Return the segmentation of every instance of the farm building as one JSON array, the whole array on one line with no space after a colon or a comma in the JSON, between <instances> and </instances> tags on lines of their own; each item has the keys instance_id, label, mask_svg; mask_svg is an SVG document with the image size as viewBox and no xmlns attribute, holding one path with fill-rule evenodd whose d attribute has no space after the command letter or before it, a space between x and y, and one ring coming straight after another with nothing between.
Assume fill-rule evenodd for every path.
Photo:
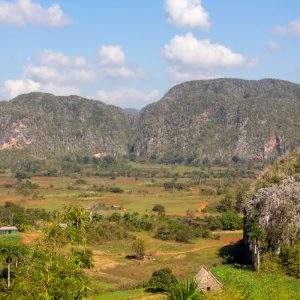
<instances>
[{"instance_id":1,"label":"farm building","mask_svg":"<svg viewBox=\"0 0 300 300\"><path fill-rule=\"evenodd\" d=\"M195 278L196 281L198 285L199 290L204 291L202 292L210 291L214 291L222 289L223 286L211 272L206 267L202 267L199 271Z\"/></svg>"},{"instance_id":2,"label":"farm building","mask_svg":"<svg viewBox=\"0 0 300 300\"><path fill-rule=\"evenodd\" d=\"M14 234L18 232L18 231L17 227L13 226L3 226L5 227L0 227L0 234Z\"/></svg>"}]
</instances>

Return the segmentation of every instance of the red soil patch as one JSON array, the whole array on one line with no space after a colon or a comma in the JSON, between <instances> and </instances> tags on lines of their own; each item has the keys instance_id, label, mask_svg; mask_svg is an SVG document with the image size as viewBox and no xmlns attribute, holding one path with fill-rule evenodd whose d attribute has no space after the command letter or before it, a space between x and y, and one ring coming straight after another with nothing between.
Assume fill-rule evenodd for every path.
<instances>
[{"instance_id":1,"label":"red soil patch","mask_svg":"<svg viewBox=\"0 0 300 300\"><path fill-rule=\"evenodd\" d=\"M208 201L207 201L203 203L199 206L198 211L199 213L203 213L202 212L206 207L208 205Z\"/></svg>"},{"instance_id":2,"label":"red soil patch","mask_svg":"<svg viewBox=\"0 0 300 300\"><path fill-rule=\"evenodd\" d=\"M25 245L30 245L41 236L41 233L39 232L31 232L29 233L23 233L22 236L22 240Z\"/></svg>"},{"instance_id":3,"label":"red soil patch","mask_svg":"<svg viewBox=\"0 0 300 300\"><path fill-rule=\"evenodd\" d=\"M166 215L171 216L178 216L182 217L187 216L186 212L166 212ZM208 213L198 212L193 212L193 216L204 216L209 215Z\"/></svg>"},{"instance_id":4,"label":"red soil patch","mask_svg":"<svg viewBox=\"0 0 300 300\"><path fill-rule=\"evenodd\" d=\"M66 178L64 177L36 177L32 178L34 181L43 182L65 182L66 180Z\"/></svg>"},{"instance_id":5,"label":"red soil patch","mask_svg":"<svg viewBox=\"0 0 300 300\"><path fill-rule=\"evenodd\" d=\"M216 235L220 235L220 241L221 241L227 244L235 243L241 240L242 240L243 236L243 230L236 230L232 231L226 230L224 231L213 231L212 233ZM233 234L234 235L229 235L229 234Z\"/></svg>"},{"instance_id":6,"label":"red soil patch","mask_svg":"<svg viewBox=\"0 0 300 300\"><path fill-rule=\"evenodd\" d=\"M220 236L220 241L224 242L226 244L232 244L237 242L241 240L242 240L242 236Z\"/></svg>"}]
</instances>

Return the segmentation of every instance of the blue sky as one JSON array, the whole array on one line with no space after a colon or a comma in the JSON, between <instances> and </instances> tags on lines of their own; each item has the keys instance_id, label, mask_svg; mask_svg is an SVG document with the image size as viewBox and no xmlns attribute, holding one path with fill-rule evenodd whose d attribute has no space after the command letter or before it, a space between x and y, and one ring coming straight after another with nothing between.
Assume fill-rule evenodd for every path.
<instances>
[{"instance_id":1,"label":"blue sky","mask_svg":"<svg viewBox=\"0 0 300 300\"><path fill-rule=\"evenodd\" d=\"M113 0L68 0L60 1L22 0L10 1L0 0L0 35L2 39L0 50L0 98L9 99L19 94L34 91L50 92L59 95L77 94L124 107L140 108L154 101L158 101L170 87L186 80L215 78L220 77L235 77L248 79L277 78L300 83L300 1L296 0L243 0Z\"/></svg>"}]
</instances>

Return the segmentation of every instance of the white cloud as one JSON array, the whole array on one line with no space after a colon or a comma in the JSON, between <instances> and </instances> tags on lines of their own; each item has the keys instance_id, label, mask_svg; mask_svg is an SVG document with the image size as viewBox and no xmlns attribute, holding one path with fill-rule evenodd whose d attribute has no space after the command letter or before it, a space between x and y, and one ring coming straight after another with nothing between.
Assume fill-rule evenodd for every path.
<instances>
[{"instance_id":1,"label":"white cloud","mask_svg":"<svg viewBox=\"0 0 300 300\"><path fill-rule=\"evenodd\" d=\"M197 40L192 33L188 33L182 36L177 35L171 40L169 44L165 45L163 52L164 57L166 58L170 65L169 70L171 76L175 81L189 79L195 79L219 77L218 72L222 70L230 70L235 68L239 68L248 64L252 64L253 62L242 55L234 52L230 49L220 44L211 43L209 39Z\"/></svg>"},{"instance_id":2,"label":"white cloud","mask_svg":"<svg viewBox=\"0 0 300 300\"><path fill-rule=\"evenodd\" d=\"M272 40L270 40L269 42L268 40L267 47L268 49L273 52L274 51L278 50L280 47L280 45L276 42Z\"/></svg>"},{"instance_id":3,"label":"white cloud","mask_svg":"<svg viewBox=\"0 0 300 300\"><path fill-rule=\"evenodd\" d=\"M69 57L60 52L54 52L49 50L45 50L37 55L37 64L27 64L24 68L21 78L17 80L7 80L4 84L4 91L7 96L14 97L21 93L33 92L36 91L53 93L58 95L79 94L81 89L78 87L85 83L89 83L95 81L96 77L96 73L92 68L88 66L84 58L80 57Z\"/></svg>"},{"instance_id":4,"label":"white cloud","mask_svg":"<svg viewBox=\"0 0 300 300\"><path fill-rule=\"evenodd\" d=\"M58 4L53 4L48 8L43 8L39 3L34 3L30 0L18 0L13 2L9 1L0 1L0 23L9 25L14 26L37 25L53 27L58 27L66 25L71 23L71 19L65 15Z\"/></svg>"},{"instance_id":5,"label":"white cloud","mask_svg":"<svg viewBox=\"0 0 300 300\"><path fill-rule=\"evenodd\" d=\"M123 50L120 46L114 45L104 45L99 49L100 67L104 75L114 78L125 78L123 79L138 78L143 79L146 77L144 72L140 69L127 63L125 54Z\"/></svg>"},{"instance_id":6,"label":"white cloud","mask_svg":"<svg viewBox=\"0 0 300 300\"><path fill-rule=\"evenodd\" d=\"M176 26L199 27L206 30L210 28L209 13L203 8L201 0L166 0L165 5L166 12L168 13L168 19L169 23L176 25Z\"/></svg>"},{"instance_id":7,"label":"white cloud","mask_svg":"<svg viewBox=\"0 0 300 300\"><path fill-rule=\"evenodd\" d=\"M38 57L38 61L39 63L47 66L58 67L82 67L86 65L86 60L82 57L69 57L65 55L61 52L56 52L49 50L44 50L39 53Z\"/></svg>"},{"instance_id":8,"label":"white cloud","mask_svg":"<svg viewBox=\"0 0 300 300\"><path fill-rule=\"evenodd\" d=\"M109 91L103 90L99 90L97 93L96 98L108 104L116 105L125 108L141 108L146 105L150 103L159 99L160 94L158 90L153 90L147 93L141 91L133 88L124 87L120 87L115 90Z\"/></svg>"},{"instance_id":9,"label":"white cloud","mask_svg":"<svg viewBox=\"0 0 300 300\"><path fill-rule=\"evenodd\" d=\"M9 80L5 81L3 91L4 89L5 94L9 96L11 98L15 97L21 94L32 92L42 92L51 93L59 95L79 94L80 91L78 87L74 86L70 86L64 85L65 86L58 85L51 83L43 83L37 82L29 79L23 78L25 79L13 80Z\"/></svg>"},{"instance_id":10,"label":"white cloud","mask_svg":"<svg viewBox=\"0 0 300 300\"><path fill-rule=\"evenodd\" d=\"M124 80L135 78L144 79L145 75L143 71L127 64L125 54L121 47L117 46L103 46L99 51L100 63L96 62L92 65L88 63L84 57L78 56L68 56L61 52L57 52L49 50L44 50L37 54L34 60L24 66L23 71L20 77L14 80L10 79L5 81L2 88L3 96L11 98L23 93L34 92L38 91L52 93L58 95L81 94L81 89L86 89L89 85L95 87L100 81L104 81L112 77ZM154 90L148 93L144 93L132 88L120 87L113 91L107 91L103 90L98 92L97 97L113 104L125 103L134 107L141 106L150 102L158 96L158 91ZM113 82L109 81L110 85Z\"/></svg>"},{"instance_id":11,"label":"white cloud","mask_svg":"<svg viewBox=\"0 0 300 300\"><path fill-rule=\"evenodd\" d=\"M103 65L121 65L125 64L125 54L123 50L120 46L107 45L103 45L99 50L99 54L102 66Z\"/></svg>"},{"instance_id":12,"label":"white cloud","mask_svg":"<svg viewBox=\"0 0 300 300\"><path fill-rule=\"evenodd\" d=\"M273 31L275 34L284 35L300 35L300 19L295 19L297 20L293 20L286 26L279 25L274 28Z\"/></svg>"}]
</instances>

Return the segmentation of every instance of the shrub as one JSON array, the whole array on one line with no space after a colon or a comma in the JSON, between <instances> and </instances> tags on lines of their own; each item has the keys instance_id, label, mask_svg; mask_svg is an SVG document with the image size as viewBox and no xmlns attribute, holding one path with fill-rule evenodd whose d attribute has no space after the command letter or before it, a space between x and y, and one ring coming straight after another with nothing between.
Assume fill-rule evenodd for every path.
<instances>
[{"instance_id":1,"label":"shrub","mask_svg":"<svg viewBox=\"0 0 300 300\"><path fill-rule=\"evenodd\" d=\"M108 190L109 192L116 193L123 193L124 191L122 188L118 187L109 187Z\"/></svg>"},{"instance_id":2,"label":"shrub","mask_svg":"<svg viewBox=\"0 0 300 300\"><path fill-rule=\"evenodd\" d=\"M165 213L165 207L163 205L159 204L158 204L154 206L152 210L153 211L158 213L161 214Z\"/></svg>"},{"instance_id":3,"label":"shrub","mask_svg":"<svg viewBox=\"0 0 300 300\"><path fill-rule=\"evenodd\" d=\"M221 224L223 230L235 230L242 229L242 221L241 219L236 212L232 211L228 211L223 213L218 218Z\"/></svg>"},{"instance_id":4,"label":"shrub","mask_svg":"<svg viewBox=\"0 0 300 300\"><path fill-rule=\"evenodd\" d=\"M177 283L178 282L176 278L172 273L171 269L167 268L163 268L153 273L152 276L147 283L147 291L155 293L157 292L159 293L166 292L170 290L172 285Z\"/></svg>"},{"instance_id":5,"label":"shrub","mask_svg":"<svg viewBox=\"0 0 300 300\"><path fill-rule=\"evenodd\" d=\"M87 249L83 249L77 248L79 249L73 248L72 247L71 251L76 264L77 265L81 267L79 268L89 268L93 267L92 258L92 251Z\"/></svg>"},{"instance_id":6,"label":"shrub","mask_svg":"<svg viewBox=\"0 0 300 300\"><path fill-rule=\"evenodd\" d=\"M145 244L143 240L139 239L132 241L132 249L134 256L138 259L142 259L144 257L145 253Z\"/></svg>"}]
</instances>

